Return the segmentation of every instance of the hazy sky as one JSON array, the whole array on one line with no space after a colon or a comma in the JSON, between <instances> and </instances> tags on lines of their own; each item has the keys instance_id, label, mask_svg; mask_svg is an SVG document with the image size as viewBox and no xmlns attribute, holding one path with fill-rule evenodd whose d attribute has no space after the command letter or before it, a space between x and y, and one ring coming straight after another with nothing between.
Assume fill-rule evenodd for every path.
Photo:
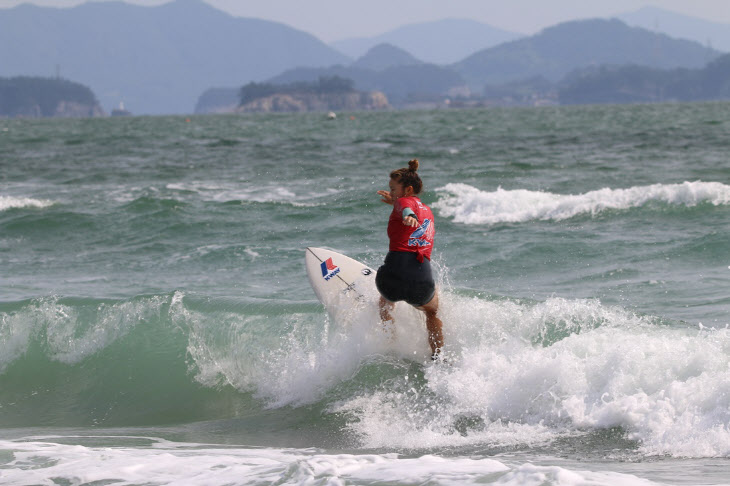
<instances>
[{"instance_id":1,"label":"hazy sky","mask_svg":"<svg viewBox=\"0 0 730 486\"><path fill-rule=\"evenodd\" d=\"M469 18L504 29L526 34L535 33L545 27L567 20L595 17L606 17L636 10L648 4L700 18L730 24L730 0L485 0L240 0L204 0L210 4L237 16L260 18L280 22L313 34L326 42L352 37L369 36L382 33L404 24L449 18ZM32 0L35 5L65 7L81 4L84 0ZM127 0L127 2L142 5L159 5L170 0ZM0 0L0 6L9 7L28 2L24 0Z\"/></svg>"}]
</instances>

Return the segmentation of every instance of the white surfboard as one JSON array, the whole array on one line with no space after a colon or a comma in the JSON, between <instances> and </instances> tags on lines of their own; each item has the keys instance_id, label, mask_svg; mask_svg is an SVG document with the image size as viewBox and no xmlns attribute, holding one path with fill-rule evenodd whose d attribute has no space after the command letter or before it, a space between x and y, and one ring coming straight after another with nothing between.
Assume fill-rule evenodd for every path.
<instances>
[{"instance_id":1,"label":"white surfboard","mask_svg":"<svg viewBox=\"0 0 730 486\"><path fill-rule=\"evenodd\" d=\"M376 271L364 264L358 261L332 250L313 247L307 247L305 254L305 262L308 278L313 289L318 298L333 317L337 315L341 309L349 309L375 303L379 295L375 283Z\"/></svg>"},{"instance_id":2,"label":"white surfboard","mask_svg":"<svg viewBox=\"0 0 730 486\"><path fill-rule=\"evenodd\" d=\"M315 293L338 327L351 333L355 324L357 339L370 343L373 352L395 352L409 359L416 357L422 358L424 351L428 349L426 334L423 329L423 317L416 309L409 305L396 306L391 312L397 325L384 325L380 319L378 302L380 295L375 284L375 270L358 261L332 250L308 246L305 251L305 262L308 278ZM401 342L400 335L409 337Z\"/></svg>"}]
</instances>

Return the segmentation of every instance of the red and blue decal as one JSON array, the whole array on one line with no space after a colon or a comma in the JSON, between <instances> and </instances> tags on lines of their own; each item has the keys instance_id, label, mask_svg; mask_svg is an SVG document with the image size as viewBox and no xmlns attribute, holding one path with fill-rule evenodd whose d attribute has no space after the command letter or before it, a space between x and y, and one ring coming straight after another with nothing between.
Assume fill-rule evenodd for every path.
<instances>
[{"instance_id":1,"label":"red and blue decal","mask_svg":"<svg viewBox=\"0 0 730 486\"><path fill-rule=\"evenodd\" d=\"M329 280L340 272L340 268L334 264L331 257L325 261L321 263L321 269L323 278L328 281Z\"/></svg>"},{"instance_id":2,"label":"red and blue decal","mask_svg":"<svg viewBox=\"0 0 730 486\"><path fill-rule=\"evenodd\" d=\"M409 235L408 242L408 246L424 247L432 244L429 240L433 241L434 231L433 225L431 225L431 220L427 218L414 232Z\"/></svg>"}]
</instances>

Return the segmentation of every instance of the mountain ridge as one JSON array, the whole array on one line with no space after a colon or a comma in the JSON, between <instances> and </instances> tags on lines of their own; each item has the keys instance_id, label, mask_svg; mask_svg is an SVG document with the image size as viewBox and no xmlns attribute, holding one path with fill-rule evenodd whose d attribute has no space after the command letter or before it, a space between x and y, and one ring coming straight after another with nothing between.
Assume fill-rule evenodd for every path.
<instances>
[{"instance_id":1,"label":"mountain ridge","mask_svg":"<svg viewBox=\"0 0 730 486\"><path fill-rule=\"evenodd\" d=\"M387 43L382 43L373 47L365 54L353 62L349 67L381 71L390 67L422 64L424 63L405 50Z\"/></svg>"},{"instance_id":2,"label":"mountain ridge","mask_svg":"<svg viewBox=\"0 0 730 486\"><path fill-rule=\"evenodd\" d=\"M524 36L523 34L512 32L473 20L448 18L429 22L407 24L375 36L344 39L330 43L330 45L353 58L360 57L377 44L387 43L400 48L427 63L438 64L451 64L479 50Z\"/></svg>"},{"instance_id":3,"label":"mountain ridge","mask_svg":"<svg viewBox=\"0 0 730 486\"><path fill-rule=\"evenodd\" d=\"M159 6L148 7L117 2L92 2L64 9L23 4L9 9L0 9L0 76L29 75L49 75L58 65L63 76L83 82L94 90L103 106L116 106L122 100L134 113L190 113L200 92L212 85L233 85L255 80L263 80L295 65L323 66L349 62L348 58L309 34L278 23L265 20L234 17L199 0L177 0Z\"/></svg>"},{"instance_id":4,"label":"mountain ridge","mask_svg":"<svg viewBox=\"0 0 730 486\"><path fill-rule=\"evenodd\" d=\"M664 69L683 67L699 68L721 54L717 51L706 48L693 41L674 39L666 35L627 25L618 19L588 19L561 23L547 28L533 36L513 41L480 51L455 64L449 66L465 78L473 89L478 89L482 86L541 76L555 82L576 68L589 65L612 64L635 64Z\"/></svg>"},{"instance_id":5,"label":"mountain ridge","mask_svg":"<svg viewBox=\"0 0 730 486\"><path fill-rule=\"evenodd\" d=\"M724 52L730 52L730 24L712 21L678 13L670 10L653 6L646 6L634 11L615 16L629 25L667 34L673 37L691 40L720 50Z\"/></svg>"}]
</instances>

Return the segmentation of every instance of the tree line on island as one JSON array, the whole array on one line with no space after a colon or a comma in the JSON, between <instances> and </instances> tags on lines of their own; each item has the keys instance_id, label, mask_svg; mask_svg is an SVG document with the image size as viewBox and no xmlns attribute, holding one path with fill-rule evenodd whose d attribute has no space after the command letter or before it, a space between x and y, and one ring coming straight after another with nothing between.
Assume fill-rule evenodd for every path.
<instances>
[{"instance_id":1,"label":"tree line on island","mask_svg":"<svg viewBox=\"0 0 730 486\"><path fill-rule=\"evenodd\" d=\"M336 76L322 76L315 82L306 82L302 81L285 84L263 83L252 82L245 85L240 89L239 96L240 100L239 105L244 105L254 100L280 94L307 94L322 95L348 93L355 92L354 81Z\"/></svg>"},{"instance_id":2,"label":"tree line on island","mask_svg":"<svg viewBox=\"0 0 730 486\"><path fill-rule=\"evenodd\" d=\"M353 80L335 76L320 76L315 82L299 81L281 84L273 83L258 83L252 82L245 85L240 89L238 103L235 112L298 112L342 110L346 111L365 110L376 110L390 108L388 100L382 92L363 92L355 89Z\"/></svg>"},{"instance_id":3,"label":"tree line on island","mask_svg":"<svg viewBox=\"0 0 730 486\"><path fill-rule=\"evenodd\" d=\"M11 117L29 117L33 118L42 117L83 117L98 116L103 114L95 95L90 88L81 84L60 78L51 78L20 76L9 78L0 78L0 116Z\"/></svg>"},{"instance_id":4,"label":"tree line on island","mask_svg":"<svg viewBox=\"0 0 730 486\"><path fill-rule=\"evenodd\" d=\"M558 98L561 104L654 102L677 101L686 102L730 99L730 54L719 57L704 68L695 70L685 69L663 70L634 65L624 66L599 66L577 71L568 76L558 87Z\"/></svg>"}]
</instances>

